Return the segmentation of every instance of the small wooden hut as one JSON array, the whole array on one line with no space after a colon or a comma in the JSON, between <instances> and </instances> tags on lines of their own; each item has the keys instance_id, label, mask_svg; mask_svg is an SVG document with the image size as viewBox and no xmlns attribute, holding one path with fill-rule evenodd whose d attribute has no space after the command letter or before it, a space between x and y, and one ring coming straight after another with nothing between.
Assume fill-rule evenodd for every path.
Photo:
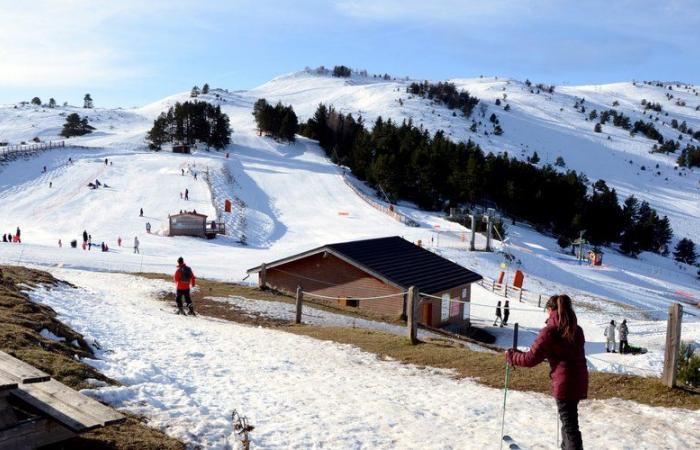
<instances>
[{"instance_id":1,"label":"small wooden hut","mask_svg":"<svg viewBox=\"0 0 700 450\"><path fill-rule=\"evenodd\" d=\"M182 213L171 215L169 219L169 236L185 236L206 237L207 220L207 215L201 214L194 212L186 212Z\"/></svg>"}]
</instances>

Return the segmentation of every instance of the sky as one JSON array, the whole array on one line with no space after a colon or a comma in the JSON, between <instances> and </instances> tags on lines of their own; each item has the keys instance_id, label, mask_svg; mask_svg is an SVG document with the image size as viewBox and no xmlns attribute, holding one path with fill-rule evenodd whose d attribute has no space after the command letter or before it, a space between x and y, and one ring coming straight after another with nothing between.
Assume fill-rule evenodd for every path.
<instances>
[{"instance_id":1,"label":"sky","mask_svg":"<svg viewBox=\"0 0 700 450\"><path fill-rule=\"evenodd\" d=\"M491 75L556 84L592 84L633 80L664 80L700 84L700 11L697 0L476 0L301 0L279 1L257 0L0 0L0 104L53 96L59 103L80 104L85 93L90 92L97 107L139 106L204 83L231 90L252 88L280 75L308 67L342 65L371 72L434 80Z\"/></svg>"}]
</instances>

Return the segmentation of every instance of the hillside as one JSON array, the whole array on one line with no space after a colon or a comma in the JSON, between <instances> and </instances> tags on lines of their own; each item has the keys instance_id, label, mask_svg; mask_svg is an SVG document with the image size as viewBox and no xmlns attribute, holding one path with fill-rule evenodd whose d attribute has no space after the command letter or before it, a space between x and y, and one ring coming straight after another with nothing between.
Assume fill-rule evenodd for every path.
<instances>
[{"instance_id":1,"label":"hillside","mask_svg":"<svg viewBox=\"0 0 700 450\"><path fill-rule=\"evenodd\" d=\"M71 112L87 115L96 132L67 140L67 147L10 158L0 166L0 234L22 229L22 245L0 243L0 263L43 266L58 278L71 281L80 289L57 292L34 290L33 298L56 309L62 322L107 346L91 365L127 387L95 390L91 393L116 406L148 416L159 428L177 423L168 433L188 442L221 443L230 431L230 421L220 421L236 405L244 405L260 426L261 442L282 447L290 435L307 447L314 444L304 424L280 436L276 422L262 413L290 390L276 378L294 369L328 391L324 371L307 364L309 354L348 363L333 370L346 379L369 380L374 371L420 380L427 386L439 376L440 396L467 388L468 396L454 398L464 406L470 396L488 396L492 405L501 391L452 380L451 375L385 363L356 349L330 344L320 349L317 342L279 332L205 321L186 324L190 318L178 318L168 327L160 327L173 316L153 300L171 285L113 272L172 274L177 256L183 256L201 278L249 283L247 268L332 242L393 235L402 236L492 279L505 267L508 281L516 268L525 271L525 287L536 294L569 293L574 296L581 326L586 334L589 369L657 377L662 367L666 308L670 303L681 300L690 314L684 318L683 339L700 342L699 310L690 305L700 300L696 269L655 254L643 253L636 260L607 249L603 267L583 265L559 249L555 239L521 223L507 224L507 239L496 243L497 252L467 252L467 229L446 219L444 212L423 210L403 202L396 208L420 226L405 226L369 204L385 204L372 190L331 162L315 141L300 137L291 145L258 135L252 114L253 103L260 97L292 104L302 119L310 117L320 101L364 117L369 125L375 117L406 118L433 131L443 128L456 139L472 139L488 151L505 151L524 159L536 150L545 163L562 155L568 168L584 171L590 179L603 178L623 193L636 193L671 218L677 236L696 236L699 222L698 170L674 170L673 155L648 154L652 141L606 124L600 135L574 106L577 97L585 97L586 108L602 109L618 100L617 109L634 118L643 98L660 103L665 95L661 87L621 84L593 87L556 87L553 94L531 93L523 82L485 78L454 81L483 100L486 110L475 109L475 118L496 111L505 132L500 136L482 134L490 125L479 125L477 134L469 131L471 121L405 91L410 80L384 80L354 76L347 80L303 72L280 77L250 91L214 90L198 98L218 105L231 118L232 142L222 153L199 148L190 155L148 151L144 137L154 118L176 102L190 99L188 91L136 109L46 108L19 104L0 106L0 143L57 139L64 117ZM168 214L191 209L225 221L228 235L212 240L166 236ZM472 322L494 334L500 346L510 345L511 328L492 327L493 311L500 297L481 286L473 286ZM602 330L610 319L630 319L631 343L649 349L645 355L634 356L604 353ZM521 324L521 346L530 345L544 317L532 300L513 310L511 320ZM300 400L318 392L294 391L294 409L278 403L280 414L307 414L316 406L328 412L330 403L320 394L304 405ZM374 430L369 423L382 420L367 408L365 441L388 448L395 425L382 422L382 430ZM110 252L69 248L71 239L80 240L84 229L96 244L109 244ZM685 120L695 129L700 129L698 112L664 104L671 117ZM214 392L223 373L240 379L236 393L220 398ZM384 383L374 387L380 412L394 407L393 390ZM649 427L671 427L664 412L638 407ZM496 409L489 405L486 419L473 431L475 442L487 442ZM467 429L454 430L452 419L443 416L446 447L454 446ZM352 405L331 416L339 440ZM612 402L590 407L621 415L630 405ZM353 385L340 396L355 406L361 399L352 395ZM672 435L677 445L696 442L681 432ZM257 370L238 367L220 356L230 355ZM192 379L206 386L188 403L186 394L197 391ZM222 214L224 200L233 200L234 213ZM510 111L494 104L506 92ZM698 421L684 412L678 416L691 427ZM520 393L522 399L539 405L544 399ZM663 176L639 169L657 164ZM193 429L188 416L210 424ZM106 186L92 190L87 185L97 179ZM135 236L141 241L139 255L131 247ZM645 435L649 442L659 443L659 435ZM548 433L554 431L553 422L540 428ZM173 335L188 341L185 351ZM531 419L523 408L523 428ZM429 402L429 397L421 397L418 410ZM411 414L405 414L407 423L418 423ZM482 249L485 239L479 235L477 246ZM268 396L265 401L240 400ZM595 443L609 446L603 436ZM180 198L186 188L191 199ZM260 381L253 374L266 373Z\"/></svg>"}]
</instances>

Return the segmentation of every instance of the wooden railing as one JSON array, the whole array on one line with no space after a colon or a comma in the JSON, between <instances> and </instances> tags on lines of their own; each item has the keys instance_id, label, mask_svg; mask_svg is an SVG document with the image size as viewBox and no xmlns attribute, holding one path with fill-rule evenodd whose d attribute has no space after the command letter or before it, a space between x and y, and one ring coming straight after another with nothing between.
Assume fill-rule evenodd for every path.
<instances>
[{"instance_id":1,"label":"wooden railing","mask_svg":"<svg viewBox=\"0 0 700 450\"><path fill-rule=\"evenodd\" d=\"M51 141L47 142L43 142L26 144L21 144L0 146L0 159L3 159L13 153L29 153L37 151L41 151L53 148L65 147L65 141Z\"/></svg>"},{"instance_id":2,"label":"wooden railing","mask_svg":"<svg viewBox=\"0 0 700 450\"><path fill-rule=\"evenodd\" d=\"M342 175L343 180L357 195L374 208L388 215L394 219L408 226L419 227L419 223L404 214L397 211L392 207L388 207L376 201L366 194L362 192L351 182L347 178L345 174Z\"/></svg>"}]
</instances>

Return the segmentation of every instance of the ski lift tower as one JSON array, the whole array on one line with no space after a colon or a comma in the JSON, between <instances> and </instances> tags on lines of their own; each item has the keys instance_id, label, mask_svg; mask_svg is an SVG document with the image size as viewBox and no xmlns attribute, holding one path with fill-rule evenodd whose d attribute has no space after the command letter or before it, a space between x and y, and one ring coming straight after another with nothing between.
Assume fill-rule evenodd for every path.
<instances>
[{"instance_id":1,"label":"ski lift tower","mask_svg":"<svg viewBox=\"0 0 700 450\"><path fill-rule=\"evenodd\" d=\"M496 212L495 208L487 208L489 209L478 211L472 211L467 215L470 219L470 228L471 232L470 237L470 244L469 248L471 252L475 250L475 241L477 220L480 220L484 223L486 223L486 237L487 239L485 251L493 252L492 244L494 225L501 222L501 217Z\"/></svg>"},{"instance_id":2,"label":"ski lift tower","mask_svg":"<svg viewBox=\"0 0 700 450\"><path fill-rule=\"evenodd\" d=\"M581 230L578 238L572 243L576 249L576 255L579 265L586 257L584 254L584 245L588 245L589 243L584 237L586 230Z\"/></svg>"}]
</instances>

